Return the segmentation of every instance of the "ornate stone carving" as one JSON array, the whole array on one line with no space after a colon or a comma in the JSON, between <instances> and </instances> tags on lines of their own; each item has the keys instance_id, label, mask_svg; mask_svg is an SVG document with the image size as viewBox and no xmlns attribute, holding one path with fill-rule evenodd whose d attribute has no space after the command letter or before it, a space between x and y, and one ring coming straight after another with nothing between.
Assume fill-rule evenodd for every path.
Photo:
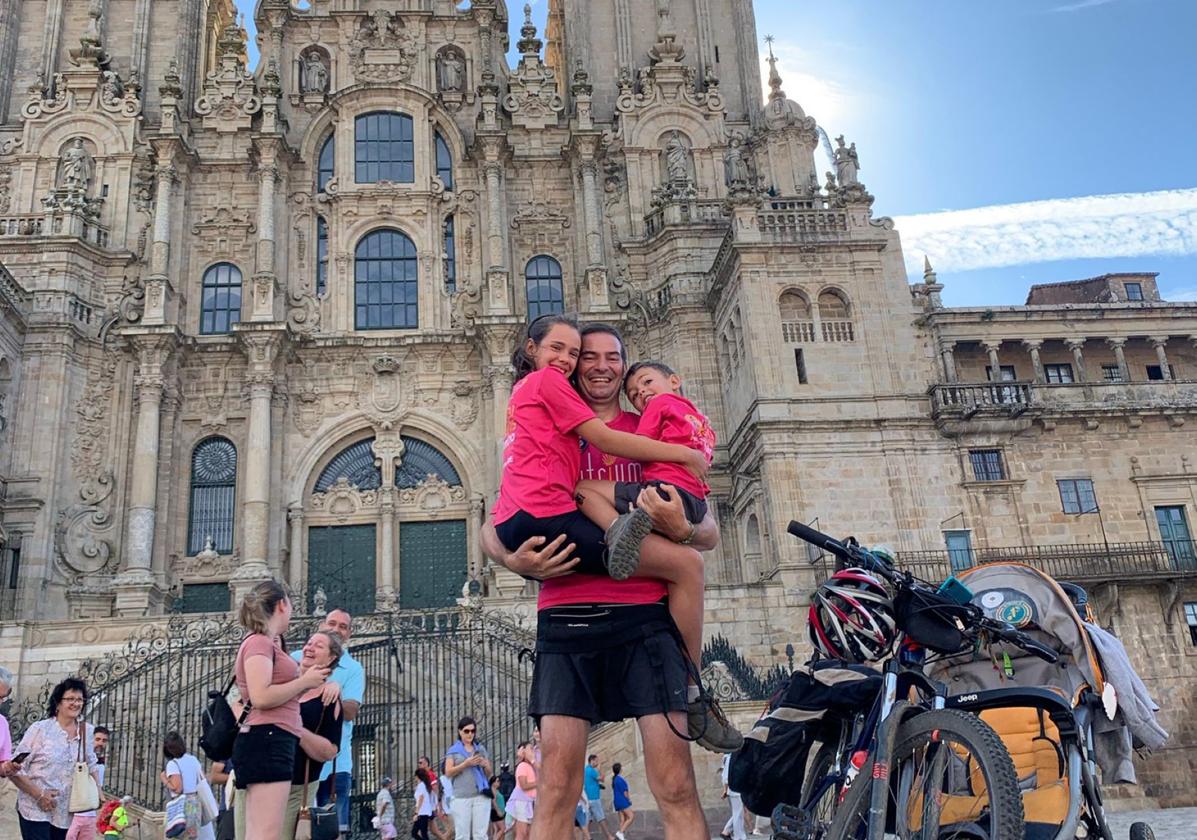
<instances>
[{"instance_id":1,"label":"ornate stone carving","mask_svg":"<svg viewBox=\"0 0 1197 840\"><path fill-rule=\"evenodd\" d=\"M476 388L466 380L458 380L452 388L451 415L455 424L462 430L468 429L476 421L479 411L479 405Z\"/></svg>"},{"instance_id":2,"label":"ornate stone carving","mask_svg":"<svg viewBox=\"0 0 1197 840\"><path fill-rule=\"evenodd\" d=\"M306 436L310 435L318 428L324 417L324 410L323 399L310 375L302 378L298 387L293 387L291 391L291 402L293 422L300 433Z\"/></svg>"},{"instance_id":3,"label":"ornate stone carving","mask_svg":"<svg viewBox=\"0 0 1197 840\"><path fill-rule=\"evenodd\" d=\"M464 53L457 46L450 45L440 51L437 61L437 91L460 93L466 89L466 62Z\"/></svg>"},{"instance_id":4,"label":"ornate stone carving","mask_svg":"<svg viewBox=\"0 0 1197 840\"><path fill-rule=\"evenodd\" d=\"M307 292L300 292L288 291L287 300L287 321L293 331L302 335L311 335L318 331L320 324L320 303L316 296Z\"/></svg>"},{"instance_id":5,"label":"ornate stone carving","mask_svg":"<svg viewBox=\"0 0 1197 840\"><path fill-rule=\"evenodd\" d=\"M434 519L443 510L453 505L465 502L467 498L465 488L461 486L451 486L437 476L429 474L417 487L400 489L399 502L402 506L416 509Z\"/></svg>"},{"instance_id":6,"label":"ornate stone carving","mask_svg":"<svg viewBox=\"0 0 1197 840\"><path fill-rule=\"evenodd\" d=\"M376 508L379 500L379 494L377 490L362 491L342 475L328 490L322 493L313 493L310 500L310 511L324 513L344 518L354 515L366 508Z\"/></svg>"},{"instance_id":7,"label":"ornate stone carving","mask_svg":"<svg viewBox=\"0 0 1197 840\"><path fill-rule=\"evenodd\" d=\"M398 411L403 401L403 388L401 379L398 374L400 367L399 360L389 354L375 358L371 364L372 380L368 400L368 408L384 417L393 417Z\"/></svg>"},{"instance_id":8,"label":"ornate stone carving","mask_svg":"<svg viewBox=\"0 0 1197 840\"><path fill-rule=\"evenodd\" d=\"M248 241L249 237L257 232L257 226L253 219L253 211L247 208L240 209L236 208L220 207L192 226L191 233L207 241L205 244L219 251L227 251L231 243L242 244Z\"/></svg>"},{"instance_id":9,"label":"ornate stone carving","mask_svg":"<svg viewBox=\"0 0 1197 840\"><path fill-rule=\"evenodd\" d=\"M363 18L349 45L350 66L358 81L385 82L405 81L410 78L418 55L418 40L416 34L407 27L399 14L378 9Z\"/></svg>"},{"instance_id":10,"label":"ornate stone carving","mask_svg":"<svg viewBox=\"0 0 1197 840\"><path fill-rule=\"evenodd\" d=\"M44 77L39 76L28 90L28 100L22 108L22 115L28 119L34 119L59 113L67 108L70 100L69 91L63 74L57 72L53 77L53 83L48 90L45 84Z\"/></svg>"},{"instance_id":11,"label":"ornate stone carving","mask_svg":"<svg viewBox=\"0 0 1197 840\"><path fill-rule=\"evenodd\" d=\"M206 536L204 547L195 557L177 558L174 565L179 578L193 580L209 580L226 578L240 566L240 557L236 554L222 555L215 550L212 536Z\"/></svg>"},{"instance_id":12,"label":"ornate stone carving","mask_svg":"<svg viewBox=\"0 0 1197 840\"><path fill-rule=\"evenodd\" d=\"M859 161L855 143L852 143L850 147L845 147L845 136L841 135L836 138L837 146L835 153L835 160L837 180L841 186L846 187L858 183Z\"/></svg>"},{"instance_id":13,"label":"ornate stone carving","mask_svg":"<svg viewBox=\"0 0 1197 840\"><path fill-rule=\"evenodd\" d=\"M323 94L328 91L330 82L330 74L323 51L318 48L314 47L308 49L305 53L302 60L301 83L301 93L312 93Z\"/></svg>"},{"instance_id":14,"label":"ornate stone carving","mask_svg":"<svg viewBox=\"0 0 1197 840\"><path fill-rule=\"evenodd\" d=\"M542 43L536 36L537 31L531 19L531 7L525 4L525 19L518 47L522 55L518 66L509 83L509 91L503 102L503 106L511 115L512 125L533 130L538 130L557 125L559 116L564 109L564 101L558 92L555 73L541 61L539 54Z\"/></svg>"},{"instance_id":15,"label":"ornate stone carving","mask_svg":"<svg viewBox=\"0 0 1197 840\"><path fill-rule=\"evenodd\" d=\"M543 201L533 201L521 207L512 217L510 224L511 228L517 231L525 227L535 227L540 226L565 230L571 226L571 219L566 215L559 212Z\"/></svg>"},{"instance_id":16,"label":"ornate stone carving","mask_svg":"<svg viewBox=\"0 0 1197 840\"><path fill-rule=\"evenodd\" d=\"M86 193L90 185L95 169L94 159L85 146L82 137L76 137L63 151L60 160L56 182L57 186L73 192Z\"/></svg>"},{"instance_id":17,"label":"ornate stone carving","mask_svg":"<svg viewBox=\"0 0 1197 840\"><path fill-rule=\"evenodd\" d=\"M11 187L12 175L10 167L5 166L0 168L0 213L5 213L9 211L11 204Z\"/></svg>"},{"instance_id":18,"label":"ornate stone carving","mask_svg":"<svg viewBox=\"0 0 1197 840\"><path fill-rule=\"evenodd\" d=\"M635 92L631 73L625 70L621 71L619 82L620 93L616 101L616 110L620 113L629 114L657 104L688 104L712 114L723 113L723 103L717 79L709 68L704 75L705 90L700 92L697 86L697 74L693 67L682 63L685 53L672 33L662 33L649 53L651 65L641 69L639 76L640 92Z\"/></svg>"},{"instance_id":19,"label":"ornate stone carving","mask_svg":"<svg viewBox=\"0 0 1197 840\"><path fill-rule=\"evenodd\" d=\"M253 115L261 109L262 101L255 87L253 75L246 71L242 58L245 52L245 31L231 22L225 29L218 43L219 66L207 75L203 89L203 93L195 103L195 110L203 119L203 127L214 129L219 133L231 133L251 127Z\"/></svg>"}]
</instances>

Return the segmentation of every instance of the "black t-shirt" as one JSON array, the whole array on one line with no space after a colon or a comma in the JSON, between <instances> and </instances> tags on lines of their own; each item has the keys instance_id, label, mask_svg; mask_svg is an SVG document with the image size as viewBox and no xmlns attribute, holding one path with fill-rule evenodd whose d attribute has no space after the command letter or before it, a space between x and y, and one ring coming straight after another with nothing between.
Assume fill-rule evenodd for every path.
<instances>
[{"instance_id":1,"label":"black t-shirt","mask_svg":"<svg viewBox=\"0 0 1197 840\"><path fill-rule=\"evenodd\" d=\"M318 696L299 705L303 728L325 738L338 747L341 743L342 723L342 708L339 703L332 707L324 708L321 698ZM301 748L297 748L295 765L292 781L293 785L303 785L305 780L305 768L308 774L309 784L314 787L318 782L324 762L310 760Z\"/></svg>"}]
</instances>

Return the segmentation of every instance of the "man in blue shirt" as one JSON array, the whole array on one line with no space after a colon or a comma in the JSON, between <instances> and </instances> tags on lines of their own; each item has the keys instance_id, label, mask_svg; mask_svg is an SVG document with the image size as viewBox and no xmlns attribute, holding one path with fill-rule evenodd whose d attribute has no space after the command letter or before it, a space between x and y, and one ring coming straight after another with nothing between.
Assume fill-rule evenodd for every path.
<instances>
[{"instance_id":1,"label":"man in blue shirt","mask_svg":"<svg viewBox=\"0 0 1197 840\"><path fill-rule=\"evenodd\" d=\"M339 829L342 834L347 834L350 827L350 800L353 764L352 740L353 724L364 698L365 683L364 668L349 654L349 642L352 632L352 617L344 609L335 609L327 613L318 629L332 632L341 638L344 650L337 667L330 675L324 701L329 702L337 689L329 686L338 686L343 717L342 736L338 754L335 760L336 770L335 779L330 779L334 762L328 762L323 766L317 791L317 804L326 805L335 787ZM291 655L297 662L300 658L301 651L297 650Z\"/></svg>"},{"instance_id":2,"label":"man in blue shirt","mask_svg":"<svg viewBox=\"0 0 1197 840\"><path fill-rule=\"evenodd\" d=\"M590 822L601 827L606 840L612 840L612 835L607 825L601 801L602 777L597 754L589 754L587 761L587 765L584 772L584 783L583 788L587 803ZM588 828L586 836L590 836Z\"/></svg>"}]
</instances>

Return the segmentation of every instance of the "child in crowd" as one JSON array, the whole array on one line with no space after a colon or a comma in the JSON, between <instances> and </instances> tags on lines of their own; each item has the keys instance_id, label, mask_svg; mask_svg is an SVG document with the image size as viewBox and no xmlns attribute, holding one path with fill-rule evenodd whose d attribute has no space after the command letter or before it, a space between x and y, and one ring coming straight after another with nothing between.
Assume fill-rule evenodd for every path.
<instances>
[{"instance_id":1,"label":"child in crowd","mask_svg":"<svg viewBox=\"0 0 1197 840\"><path fill-rule=\"evenodd\" d=\"M431 790L432 786L431 777L428 770L421 768L417 768L414 775L416 783L413 793L414 806L413 811L413 820L410 835L413 840L430 840L429 827L434 810Z\"/></svg>"},{"instance_id":2,"label":"child in crowd","mask_svg":"<svg viewBox=\"0 0 1197 840\"><path fill-rule=\"evenodd\" d=\"M626 840L625 833L630 828L635 816L631 806L628 783L625 778L621 776L622 764L617 762L612 765L612 779L613 807L618 816L619 821L615 837L619 840Z\"/></svg>"},{"instance_id":3,"label":"child in crowd","mask_svg":"<svg viewBox=\"0 0 1197 840\"><path fill-rule=\"evenodd\" d=\"M516 840L525 840L529 837L535 808L537 781L537 775L532 762L532 748L530 742L523 742L517 746L516 755L518 763L515 773L516 783L508 802L507 809L514 821Z\"/></svg>"},{"instance_id":4,"label":"child in crowd","mask_svg":"<svg viewBox=\"0 0 1197 840\"><path fill-rule=\"evenodd\" d=\"M127 796L120 799L111 799L106 801L98 813L96 825L97 833L106 840L114 840L121 837L129 824L129 815L126 807L132 799Z\"/></svg>"}]
</instances>

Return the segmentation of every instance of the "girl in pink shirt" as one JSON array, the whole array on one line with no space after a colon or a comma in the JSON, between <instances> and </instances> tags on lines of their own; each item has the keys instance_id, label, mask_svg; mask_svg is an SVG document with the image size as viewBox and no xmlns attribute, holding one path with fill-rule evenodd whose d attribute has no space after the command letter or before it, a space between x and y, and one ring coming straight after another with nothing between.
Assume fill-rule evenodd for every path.
<instances>
[{"instance_id":1,"label":"girl in pink shirt","mask_svg":"<svg viewBox=\"0 0 1197 840\"><path fill-rule=\"evenodd\" d=\"M549 315L534 319L512 357L516 380L508 407L499 498L493 512L497 535L511 552L533 536L551 540L564 533L578 562L575 572L608 575L608 564L627 565L627 559L613 555L623 548L639 554L637 575L669 581L669 609L695 664L701 653L703 577L702 560L696 551L656 535L638 518L609 516L609 521L596 524L579 511L575 489L580 471L582 438L608 454L640 461L680 464L700 480L710 466L702 453L683 445L666 443L612 429L597 417L569 383L581 351L581 337L575 320L563 315Z\"/></svg>"}]
</instances>

